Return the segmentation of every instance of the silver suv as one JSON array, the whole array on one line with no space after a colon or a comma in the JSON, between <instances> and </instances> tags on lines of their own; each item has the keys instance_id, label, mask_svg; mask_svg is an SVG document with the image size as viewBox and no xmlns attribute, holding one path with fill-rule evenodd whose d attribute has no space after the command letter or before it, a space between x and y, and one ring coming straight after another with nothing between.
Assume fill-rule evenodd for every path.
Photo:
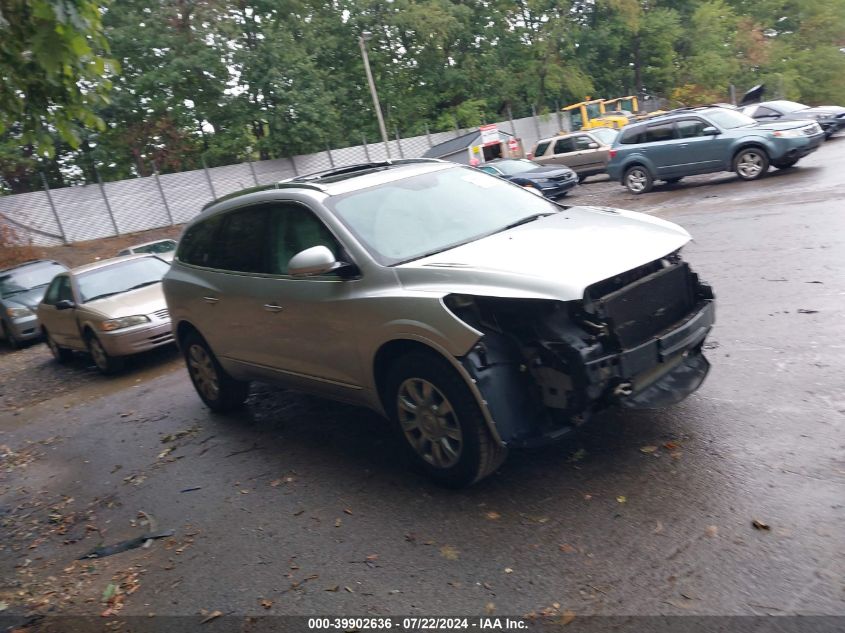
<instances>
[{"instance_id":1,"label":"silver suv","mask_svg":"<svg viewBox=\"0 0 845 633\"><path fill-rule=\"evenodd\" d=\"M163 284L174 328L196 391L211 410L228 411L244 404L250 380L267 381L371 408L393 420L411 455L436 481L462 487L489 475L502 463L508 448L536 445L563 437L599 409L611 405L648 408L673 404L697 389L709 369L700 349L714 321L713 295L678 255L691 236L677 225L645 215L609 208L561 206L478 170L440 161L406 160L348 167L244 192L213 203L187 227Z\"/></svg>"}]
</instances>

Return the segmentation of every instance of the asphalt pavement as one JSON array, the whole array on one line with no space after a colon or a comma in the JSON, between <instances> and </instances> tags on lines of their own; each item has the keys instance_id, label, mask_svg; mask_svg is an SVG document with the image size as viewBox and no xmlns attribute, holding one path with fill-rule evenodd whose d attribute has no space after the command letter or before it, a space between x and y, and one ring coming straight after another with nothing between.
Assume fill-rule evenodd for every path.
<instances>
[{"instance_id":1,"label":"asphalt pavement","mask_svg":"<svg viewBox=\"0 0 845 633\"><path fill-rule=\"evenodd\" d=\"M638 197L596 177L572 193L572 203L599 204L649 212L681 224L695 236L684 256L717 293L717 324L706 347L712 370L701 390L679 405L657 412L612 411L601 415L565 443L535 451L513 452L498 473L470 490L443 491L409 469L387 424L372 412L256 384L247 412L226 416L209 414L196 396L176 352L163 353L116 378L84 382L79 389L0 416L0 598L9 613L65 613L119 615L385 615L492 614L561 616L564 623L588 615L845 615L845 215L845 139L834 138L792 170L773 171L760 182L742 182L730 174L692 178ZM75 561L96 547L171 529L175 535L103 559Z\"/></svg>"}]
</instances>

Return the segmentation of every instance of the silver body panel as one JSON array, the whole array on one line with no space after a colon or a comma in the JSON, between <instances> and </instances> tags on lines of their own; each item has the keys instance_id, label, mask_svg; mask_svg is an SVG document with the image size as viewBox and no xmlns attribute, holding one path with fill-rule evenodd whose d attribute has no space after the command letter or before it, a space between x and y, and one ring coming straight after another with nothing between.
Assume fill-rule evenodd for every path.
<instances>
[{"instance_id":1,"label":"silver body panel","mask_svg":"<svg viewBox=\"0 0 845 633\"><path fill-rule=\"evenodd\" d=\"M572 207L549 217L404 264L381 266L325 204L329 197L423 173L457 167L443 163L405 166L328 184L321 190L290 187L254 193L217 203L187 226L186 230L210 217L263 202L294 201L305 205L331 230L360 272L347 280L334 275L311 277L235 273L185 263L177 256L164 278L164 290L174 327L187 326L197 330L206 340L225 370L239 380L266 380L348 402L362 404L384 413L375 372L375 358L384 345L400 341L417 341L447 358L468 383L496 437L495 427L484 397L460 361L484 335L459 318L444 303L444 296L455 294L568 301L581 300L587 286L674 253L691 239L687 232L675 224L634 212L592 207Z\"/></svg>"}]
</instances>

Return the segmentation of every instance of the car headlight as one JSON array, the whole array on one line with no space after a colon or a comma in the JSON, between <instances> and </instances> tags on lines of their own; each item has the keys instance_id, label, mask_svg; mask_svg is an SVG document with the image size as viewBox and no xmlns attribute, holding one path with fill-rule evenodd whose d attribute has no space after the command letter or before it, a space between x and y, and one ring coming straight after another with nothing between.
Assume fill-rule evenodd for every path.
<instances>
[{"instance_id":1,"label":"car headlight","mask_svg":"<svg viewBox=\"0 0 845 633\"><path fill-rule=\"evenodd\" d=\"M104 331L112 331L121 329L150 322L150 319L144 315L135 315L125 317L107 320L100 323L100 329Z\"/></svg>"},{"instance_id":2,"label":"car headlight","mask_svg":"<svg viewBox=\"0 0 845 633\"><path fill-rule=\"evenodd\" d=\"M794 138L804 136L803 132L801 128L795 128L797 129L782 130L774 131L773 134L775 137L786 138Z\"/></svg>"},{"instance_id":3,"label":"car headlight","mask_svg":"<svg viewBox=\"0 0 845 633\"><path fill-rule=\"evenodd\" d=\"M28 308L23 306L21 307L7 307L6 312L7 316L13 319L16 319L34 315L34 312Z\"/></svg>"}]
</instances>

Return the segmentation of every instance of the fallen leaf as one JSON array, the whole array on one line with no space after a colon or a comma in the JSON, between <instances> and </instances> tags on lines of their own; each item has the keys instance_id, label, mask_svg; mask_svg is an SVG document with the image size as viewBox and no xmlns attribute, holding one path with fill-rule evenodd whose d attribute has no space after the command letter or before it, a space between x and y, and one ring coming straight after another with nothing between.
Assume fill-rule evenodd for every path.
<instances>
[{"instance_id":1,"label":"fallen leaf","mask_svg":"<svg viewBox=\"0 0 845 633\"><path fill-rule=\"evenodd\" d=\"M620 495L621 496L617 496L616 499L618 503L625 503L628 501L627 500L626 496Z\"/></svg>"},{"instance_id":2,"label":"fallen leaf","mask_svg":"<svg viewBox=\"0 0 845 633\"><path fill-rule=\"evenodd\" d=\"M585 449L581 448L576 451L569 457L568 461L571 463L576 463L582 460L586 457L587 453Z\"/></svg>"},{"instance_id":3,"label":"fallen leaf","mask_svg":"<svg viewBox=\"0 0 845 633\"><path fill-rule=\"evenodd\" d=\"M222 616L223 616L223 611L215 610L210 613L202 620L201 620L200 624L205 624Z\"/></svg>"},{"instance_id":4,"label":"fallen leaf","mask_svg":"<svg viewBox=\"0 0 845 633\"><path fill-rule=\"evenodd\" d=\"M449 545L445 545L440 548L441 557L442 556L448 560L457 560L459 557L459 551L455 548Z\"/></svg>"},{"instance_id":5,"label":"fallen leaf","mask_svg":"<svg viewBox=\"0 0 845 633\"><path fill-rule=\"evenodd\" d=\"M113 583L109 583L104 591L102 595L101 601L105 603L109 601L115 594L118 586Z\"/></svg>"},{"instance_id":6,"label":"fallen leaf","mask_svg":"<svg viewBox=\"0 0 845 633\"><path fill-rule=\"evenodd\" d=\"M561 624L565 626L570 624L576 617L576 615L574 611L567 609L563 613L561 620Z\"/></svg>"},{"instance_id":7,"label":"fallen leaf","mask_svg":"<svg viewBox=\"0 0 845 633\"><path fill-rule=\"evenodd\" d=\"M259 602L262 607L266 609L270 609L273 605L273 601L268 599L263 599Z\"/></svg>"},{"instance_id":8,"label":"fallen leaf","mask_svg":"<svg viewBox=\"0 0 845 633\"><path fill-rule=\"evenodd\" d=\"M276 479L270 482L270 484L271 487L278 487L280 484L281 486L282 480L280 479Z\"/></svg>"},{"instance_id":9,"label":"fallen leaf","mask_svg":"<svg viewBox=\"0 0 845 633\"><path fill-rule=\"evenodd\" d=\"M371 554L366 557L367 562L368 561L374 561L378 560L379 556L378 554Z\"/></svg>"},{"instance_id":10,"label":"fallen leaf","mask_svg":"<svg viewBox=\"0 0 845 633\"><path fill-rule=\"evenodd\" d=\"M640 448L640 452L648 454L653 453L657 451L658 450L658 446L652 445L648 445Z\"/></svg>"},{"instance_id":11,"label":"fallen leaf","mask_svg":"<svg viewBox=\"0 0 845 633\"><path fill-rule=\"evenodd\" d=\"M353 511L352 510L348 508L345 508L344 507L343 512L348 515L352 515L353 513Z\"/></svg>"},{"instance_id":12,"label":"fallen leaf","mask_svg":"<svg viewBox=\"0 0 845 633\"><path fill-rule=\"evenodd\" d=\"M501 518L501 517L500 513L494 511L490 511L485 514L485 517L490 520L497 520Z\"/></svg>"},{"instance_id":13,"label":"fallen leaf","mask_svg":"<svg viewBox=\"0 0 845 633\"><path fill-rule=\"evenodd\" d=\"M513 573L513 569L509 567L507 567L504 569L504 573L506 574L510 574Z\"/></svg>"},{"instance_id":14,"label":"fallen leaf","mask_svg":"<svg viewBox=\"0 0 845 633\"><path fill-rule=\"evenodd\" d=\"M592 499L592 495L590 494L584 494L584 498L586 501L590 501Z\"/></svg>"},{"instance_id":15,"label":"fallen leaf","mask_svg":"<svg viewBox=\"0 0 845 633\"><path fill-rule=\"evenodd\" d=\"M569 544L560 544L558 549L562 552L568 554L577 552L576 548Z\"/></svg>"},{"instance_id":16,"label":"fallen leaf","mask_svg":"<svg viewBox=\"0 0 845 633\"><path fill-rule=\"evenodd\" d=\"M176 449L172 446L165 449L159 453L157 457L158 459L162 459L166 457L168 455Z\"/></svg>"},{"instance_id":17,"label":"fallen leaf","mask_svg":"<svg viewBox=\"0 0 845 633\"><path fill-rule=\"evenodd\" d=\"M487 615L492 615L495 611L495 604L492 602L488 602L485 606L485 611Z\"/></svg>"},{"instance_id":18,"label":"fallen leaf","mask_svg":"<svg viewBox=\"0 0 845 633\"><path fill-rule=\"evenodd\" d=\"M664 529L664 527L661 521L657 519L655 528L652 531L653 533L658 534L662 533Z\"/></svg>"},{"instance_id":19,"label":"fallen leaf","mask_svg":"<svg viewBox=\"0 0 845 633\"><path fill-rule=\"evenodd\" d=\"M753 519L752 521L752 525L755 529L762 530L770 530L770 526L766 523L762 521L757 519Z\"/></svg>"},{"instance_id":20,"label":"fallen leaf","mask_svg":"<svg viewBox=\"0 0 845 633\"><path fill-rule=\"evenodd\" d=\"M341 526L342 524L342 520L339 518L337 518L334 524L336 528L342 527Z\"/></svg>"},{"instance_id":21,"label":"fallen leaf","mask_svg":"<svg viewBox=\"0 0 845 633\"><path fill-rule=\"evenodd\" d=\"M338 592L340 587L338 586L340 585L335 585L335 586L327 588L323 591L332 592Z\"/></svg>"},{"instance_id":22,"label":"fallen leaf","mask_svg":"<svg viewBox=\"0 0 845 633\"><path fill-rule=\"evenodd\" d=\"M706 528L705 532L708 537L716 537L718 534L718 527L714 525L711 525Z\"/></svg>"},{"instance_id":23,"label":"fallen leaf","mask_svg":"<svg viewBox=\"0 0 845 633\"><path fill-rule=\"evenodd\" d=\"M120 416L121 418L125 418L130 416L134 414L136 412L132 411L128 411L130 412L121 413Z\"/></svg>"},{"instance_id":24,"label":"fallen leaf","mask_svg":"<svg viewBox=\"0 0 845 633\"><path fill-rule=\"evenodd\" d=\"M677 443L673 441L669 441L663 444L663 446L668 450L674 450L680 447L681 446Z\"/></svg>"},{"instance_id":25,"label":"fallen leaf","mask_svg":"<svg viewBox=\"0 0 845 633\"><path fill-rule=\"evenodd\" d=\"M348 592L349 593L354 593L354 591L348 586L344 586L344 590Z\"/></svg>"}]
</instances>

